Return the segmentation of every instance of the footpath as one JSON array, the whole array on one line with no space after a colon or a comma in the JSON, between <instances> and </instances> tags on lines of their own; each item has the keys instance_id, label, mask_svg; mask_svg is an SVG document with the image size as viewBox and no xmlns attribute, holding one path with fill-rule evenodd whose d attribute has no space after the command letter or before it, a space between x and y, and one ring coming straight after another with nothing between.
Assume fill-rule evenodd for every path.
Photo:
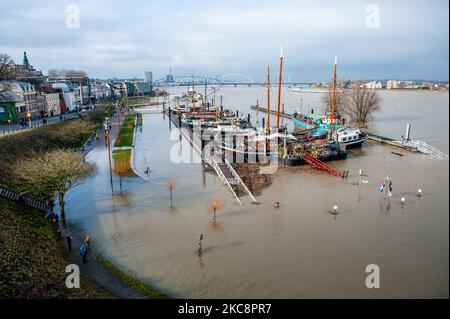
<instances>
[{"instance_id":1,"label":"footpath","mask_svg":"<svg viewBox=\"0 0 450 319\"><path fill-rule=\"evenodd\" d=\"M71 235L72 239L72 250L70 253L70 257L73 263L78 265L81 273L87 276L93 281L116 297L123 299L146 299L149 298L130 286L117 276L105 268L92 251L93 249L95 252L95 238L92 238L92 247L89 252L86 264L83 264L79 249L84 242L84 238L89 234L84 234L79 230L67 223L67 228L61 227L61 235L67 246L66 237ZM105 133L103 128L99 128L97 132L98 134L98 141L93 137L88 147L83 148L83 153L84 155L96 148L105 148ZM120 129L121 124L116 117L111 119L111 139L113 142L116 138Z\"/></svg>"}]
</instances>

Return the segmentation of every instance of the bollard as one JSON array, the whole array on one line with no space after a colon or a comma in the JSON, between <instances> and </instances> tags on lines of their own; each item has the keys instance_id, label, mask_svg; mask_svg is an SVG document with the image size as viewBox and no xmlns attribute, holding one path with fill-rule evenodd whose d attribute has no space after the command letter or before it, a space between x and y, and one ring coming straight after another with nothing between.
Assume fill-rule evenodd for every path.
<instances>
[{"instance_id":1,"label":"bollard","mask_svg":"<svg viewBox=\"0 0 450 319\"><path fill-rule=\"evenodd\" d=\"M221 131L221 135L222 139L221 143L222 147L221 158L222 156L222 161L224 164L225 160L225 131Z\"/></svg>"},{"instance_id":2,"label":"bollard","mask_svg":"<svg viewBox=\"0 0 450 319\"><path fill-rule=\"evenodd\" d=\"M233 163L236 163L236 135L234 135L232 136L233 140Z\"/></svg>"},{"instance_id":3,"label":"bollard","mask_svg":"<svg viewBox=\"0 0 450 319\"><path fill-rule=\"evenodd\" d=\"M248 135L245 135L244 138L244 163L248 163Z\"/></svg>"}]
</instances>

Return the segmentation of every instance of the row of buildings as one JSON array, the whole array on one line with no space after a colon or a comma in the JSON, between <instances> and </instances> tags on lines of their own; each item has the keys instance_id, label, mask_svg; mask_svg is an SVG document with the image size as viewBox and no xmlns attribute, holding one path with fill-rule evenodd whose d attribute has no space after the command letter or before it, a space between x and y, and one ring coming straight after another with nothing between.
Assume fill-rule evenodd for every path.
<instances>
[{"instance_id":1,"label":"row of buildings","mask_svg":"<svg viewBox=\"0 0 450 319\"><path fill-rule=\"evenodd\" d=\"M351 88L358 84L361 88L374 89L405 89L428 90L440 90L444 91L449 89L449 82L436 82L422 81L400 80L390 80L378 81L374 80L366 82L367 81L360 81L342 80L337 83L338 87L343 88ZM332 85L327 82L321 82L317 83L315 87L328 88Z\"/></svg>"},{"instance_id":2,"label":"row of buildings","mask_svg":"<svg viewBox=\"0 0 450 319\"><path fill-rule=\"evenodd\" d=\"M440 82L418 81L414 81L394 80L389 80L386 84L386 89L411 89L434 90L448 90L449 88L449 84L444 82Z\"/></svg>"},{"instance_id":3,"label":"row of buildings","mask_svg":"<svg viewBox=\"0 0 450 319\"><path fill-rule=\"evenodd\" d=\"M145 72L146 79L122 80L93 80L83 75L78 76L56 77L44 76L42 72L35 69L29 63L26 53L24 51L23 64L10 64L11 74L15 75L13 80L4 81L0 82L0 122L8 122L12 123L25 121L29 118L33 119L59 115L69 112L75 112L88 107L101 100L108 99L117 99L127 96L148 96L152 94L152 72Z\"/></svg>"}]
</instances>

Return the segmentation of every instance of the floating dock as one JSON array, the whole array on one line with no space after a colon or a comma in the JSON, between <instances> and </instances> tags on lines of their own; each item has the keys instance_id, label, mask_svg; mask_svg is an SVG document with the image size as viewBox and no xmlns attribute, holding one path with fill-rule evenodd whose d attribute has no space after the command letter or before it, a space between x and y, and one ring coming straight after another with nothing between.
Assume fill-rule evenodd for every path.
<instances>
[{"instance_id":1,"label":"floating dock","mask_svg":"<svg viewBox=\"0 0 450 319\"><path fill-rule=\"evenodd\" d=\"M409 147L405 144L403 144L399 141L397 141L391 138L376 134L370 133L368 131L368 139L374 141L384 144L390 145L393 146L407 150L411 151L411 148Z\"/></svg>"}]
</instances>

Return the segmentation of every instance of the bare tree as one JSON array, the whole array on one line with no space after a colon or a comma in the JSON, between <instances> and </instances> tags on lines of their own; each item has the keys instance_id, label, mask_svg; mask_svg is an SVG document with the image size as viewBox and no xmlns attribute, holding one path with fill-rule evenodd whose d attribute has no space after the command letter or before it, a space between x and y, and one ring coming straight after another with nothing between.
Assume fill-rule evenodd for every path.
<instances>
[{"instance_id":1,"label":"bare tree","mask_svg":"<svg viewBox=\"0 0 450 319\"><path fill-rule=\"evenodd\" d=\"M216 218L216 212L221 209L223 208L224 204L223 199L219 198L215 198L210 201L208 206L209 210L213 213L213 218L214 222Z\"/></svg>"},{"instance_id":2,"label":"bare tree","mask_svg":"<svg viewBox=\"0 0 450 319\"><path fill-rule=\"evenodd\" d=\"M67 192L74 187L80 184L82 180L91 174L94 170L95 166L86 162L81 154L75 151L59 149L57 150L43 154L37 154L25 160L18 162L14 167L14 172L16 187L21 190L38 196L46 198L57 192L59 200L62 220L65 220L65 208L64 197Z\"/></svg>"},{"instance_id":3,"label":"bare tree","mask_svg":"<svg viewBox=\"0 0 450 319\"><path fill-rule=\"evenodd\" d=\"M361 86L361 83L356 83L353 88L349 91L347 100L344 106L344 111L348 116L352 122L359 126L363 126L370 121L374 113L380 109L381 99L378 94L377 90L372 90Z\"/></svg>"},{"instance_id":4,"label":"bare tree","mask_svg":"<svg viewBox=\"0 0 450 319\"><path fill-rule=\"evenodd\" d=\"M5 96L10 92L11 88L10 84L6 81L10 80L14 80L15 76L12 66L14 62L10 57L8 54L0 53L0 97L4 97Z\"/></svg>"},{"instance_id":5,"label":"bare tree","mask_svg":"<svg viewBox=\"0 0 450 319\"><path fill-rule=\"evenodd\" d=\"M171 206L169 207L173 208L173 191L176 185L176 181L172 178L169 178L167 182L167 187L170 193L170 198Z\"/></svg>"},{"instance_id":6,"label":"bare tree","mask_svg":"<svg viewBox=\"0 0 450 319\"><path fill-rule=\"evenodd\" d=\"M52 69L48 70L48 76L51 77L75 77L73 78L80 77L86 77L87 75L88 74L84 71L80 70L72 70L64 69L65 68L58 70L56 69Z\"/></svg>"},{"instance_id":7,"label":"bare tree","mask_svg":"<svg viewBox=\"0 0 450 319\"><path fill-rule=\"evenodd\" d=\"M86 72L85 72L81 70L77 71L78 70L69 70L67 71L65 76L70 77L85 77L87 76Z\"/></svg>"},{"instance_id":8,"label":"bare tree","mask_svg":"<svg viewBox=\"0 0 450 319\"><path fill-rule=\"evenodd\" d=\"M48 77L52 77L53 78L58 76L58 70L56 69L49 69L48 72Z\"/></svg>"},{"instance_id":9,"label":"bare tree","mask_svg":"<svg viewBox=\"0 0 450 319\"><path fill-rule=\"evenodd\" d=\"M343 112L344 107L347 102L348 96L347 97L347 92L342 89L340 89L335 91L335 106L334 110L335 114L339 114ZM322 95L322 109L324 113L331 113L332 92L331 88L330 90Z\"/></svg>"}]
</instances>

